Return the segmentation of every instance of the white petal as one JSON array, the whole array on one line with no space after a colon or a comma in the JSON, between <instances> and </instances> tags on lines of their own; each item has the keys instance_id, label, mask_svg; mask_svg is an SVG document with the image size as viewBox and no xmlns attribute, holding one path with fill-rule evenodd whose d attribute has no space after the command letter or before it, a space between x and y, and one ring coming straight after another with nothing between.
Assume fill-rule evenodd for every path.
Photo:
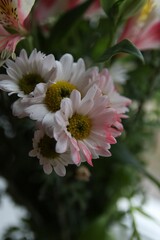
<instances>
[{"instance_id":1,"label":"white petal","mask_svg":"<svg viewBox=\"0 0 160 240\"><path fill-rule=\"evenodd\" d=\"M14 93L18 93L20 90L17 84L14 82L10 80L4 80L0 81L0 89L7 92Z\"/></svg>"},{"instance_id":2,"label":"white petal","mask_svg":"<svg viewBox=\"0 0 160 240\"><path fill-rule=\"evenodd\" d=\"M55 125L54 122L54 114L50 112L46 114L42 121L42 125L43 125L48 136L53 137L53 133Z\"/></svg>"},{"instance_id":3,"label":"white petal","mask_svg":"<svg viewBox=\"0 0 160 240\"><path fill-rule=\"evenodd\" d=\"M81 114L85 115L89 113L93 107L94 103L94 101L90 99L90 100L87 101L80 106L78 110L78 113Z\"/></svg>"},{"instance_id":4,"label":"white petal","mask_svg":"<svg viewBox=\"0 0 160 240\"><path fill-rule=\"evenodd\" d=\"M13 115L18 117L21 118L28 116L27 115L26 111L25 113L25 109L26 105L20 100L22 99L19 99L13 103L12 107L12 111Z\"/></svg>"},{"instance_id":5,"label":"white petal","mask_svg":"<svg viewBox=\"0 0 160 240\"><path fill-rule=\"evenodd\" d=\"M64 117L65 116L63 116L61 111L57 111L55 114L54 118L56 125L61 126L63 128L67 127L66 126L66 123Z\"/></svg>"},{"instance_id":6,"label":"white petal","mask_svg":"<svg viewBox=\"0 0 160 240\"><path fill-rule=\"evenodd\" d=\"M34 104L36 105L32 105L26 108L25 111L30 117L31 119L39 121L42 121L44 117L48 112L48 111L45 106L44 104Z\"/></svg>"},{"instance_id":7,"label":"white petal","mask_svg":"<svg viewBox=\"0 0 160 240\"><path fill-rule=\"evenodd\" d=\"M52 171L52 167L50 163L46 164L44 164L43 167L44 172L49 175L49 173L50 175Z\"/></svg>"},{"instance_id":8,"label":"white petal","mask_svg":"<svg viewBox=\"0 0 160 240\"><path fill-rule=\"evenodd\" d=\"M82 76L82 75L85 71L85 64L83 60L84 59L79 59L77 63L73 63L72 70L73 74L72 72L72 76L70 82L76 85L81 86L81 82L80 79Z\"/></svg>"},{"instance_id":9,"label":"white petal","mask_svg":"<svg viewBox=\"0 0 160 240\"><path fill-rule=\"evenodd\" d=\"M57 164L54 168L54 169L57 174L57 175L62 176L62 177L66 175L66 168L61 164Z\"/></svg>"},{"instance_id":10,"label":"white petal","mask_svg":"<svg viewBox=\"0 0 160 240\"><path fill-rule=\"evenodd\" d=\"M64 80L63 71L61 62L57 61L56 62L56 81L63 80Z\"/></svg>"},{"instance_id":11,"label":"white petal","mask_svg":"<svg viewBox=\"0 0 160 240\"><path fill-rule=\"evenodd\" d=\"M30 151L29 154L30 157L36 157L37 155L37 151L34 149Z\"/></svg>"},{"instance_id":12,"label":"white petal","mask_svg":"<svg viewBox=\"0 0 160 240\"><path fill-rule=\"evenodd\" d=\"M72 103L73 108L73 112L77 112L76 111L79 107L81 103L81 95L79 91L75 90L74 89L71 93L70 98L73 104Z\"/></svg>"},{"instance_id":13,"label":"white petal","mask_svg":"<svg viewBox=\"0 0 160 240\"><path fill-rule=\"evenodd\" d=\"M49 68L50 71L54 66L54 70L56 66L55 61L54 55L50 54L51 55L46 56L43 66L45 68Z\"/></svg>"},{"instance_id":14,"label":"white petal","mask_svg":"<svg viewBox=\"0 0 160 240\"><path fill-rule=\"evenodd\" d=\"M18 0L18 7L19 13L18 11L19 17L21 20L21 21L25 20L29 13L30 13L31 9L35 2L35 0L24 0L26 1L22 0Z\"/></svg>"},{"instance_id":15,"label":"white petal","mask_svg":"<svg viewBox=\"0 0 160 240\"><path fill-rule=\"evenodd\" d=\"M68 143L68 138L65 133L62 133L57 140L56 148L56 152L61 153L63 153L67 151Z\"/></svg>"},{"instance_id":16,"label":"white petal","mask_svg":"<svg viewBox=\"0 0 160 240\"><path fill-rule=\"evenodd\" d=\"M65 115L65 116L67 119L71 117L73 114L72 103L70 99L68 98L64 98L61 102L61 107L60 105L61 110Z\"/></svg>"},{"instance_id":17,"label":"white petal","mask_svg":"<svg viewBox=\"0 0 160 240\"><path fill-rule=\"evenodd\" d=\"M73 58L72 55L68 54L65 54L65 56L64 54L60 60L61 64L62 63L64 78L61 80L70 80L71 76L73 62Z\"/></svg>"},{"instance_id":18,"label":"white petal","mask_svg":"<svg viewBox=\"0 0 160 240\"><path fill-rule=\"evenodd\" d=\"M77 165L79 165L81 163L80 154L78 150L76 148L75 150L75 146L74 148L71 144L70 146L71 154L72 161Z\"/></svg>"}]
</instances>

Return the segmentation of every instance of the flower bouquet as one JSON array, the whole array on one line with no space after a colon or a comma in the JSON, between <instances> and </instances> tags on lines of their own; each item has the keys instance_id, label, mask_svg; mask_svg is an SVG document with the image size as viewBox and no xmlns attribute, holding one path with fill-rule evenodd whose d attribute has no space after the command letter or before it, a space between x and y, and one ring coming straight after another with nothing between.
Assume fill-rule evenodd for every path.
<instances>
[{"instance_id":1,"label":"flower bouquet","mask_svg":"<svg viewBox=\"0 0 160 240\"><path fill-rule=\"evenodd\" d=\"M158 50L160 46L160 30L159 5L158 1L142 0L132 2L128 0L124 1L68 0L29 0L23 1L0 0L0 62L1 66L0 81L0 137L1 141L0 154L1 169L0 175L6 179L8 184L7 191L17 204L24 206L28 210L21 227L11 228L4 234L4 239L18 239L16 234L21 233L22 238L31 240L56 239L68 240L73 239L119 239L114 236L112 229L113 225L121 221L127 213L119 210L117 203L122 198L130 199L139 194L144 197L143 188L139 183L142 177L146 177L159 188L160 182L147 169L142 154L147 147L151 138L154 140L153 128L156 129L159 113L157 105L159 100L160 59ZM129 234L130 239L141 239L134 223ZM149 101L155 104L150 113L147 112L146 107ZM150 119L149 114L155 116Z\"/></svg>"}]
</instances>

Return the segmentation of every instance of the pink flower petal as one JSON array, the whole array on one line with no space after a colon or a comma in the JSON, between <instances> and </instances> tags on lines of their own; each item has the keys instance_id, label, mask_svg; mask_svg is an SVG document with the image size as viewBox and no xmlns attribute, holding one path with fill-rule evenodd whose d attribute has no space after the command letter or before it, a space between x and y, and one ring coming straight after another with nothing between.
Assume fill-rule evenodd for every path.
<instances>
[{"instance_id":1,"label":"pink flower petal","mask_svg":"<svg viewBox=\"0 0 160 240\"><path fill-rule=\"evenodd\" d=\"M139 35L135 41L135 44L139 49L144 50L151 49L155 49L160 47L160 22L157 22L153 24L149 26L147 26L149 27L144 30L146 31L142 31L140 35Z\"/></svg>"},{"instance_id":2,"label":"pink flower petal","mask_svg":"<svg viewBox=\"0 0 160 240\"><path fill-rule=\"evenodd\" d=\"M26 19L30 12L35 2L35 0L18 0L18 7L17 5L18 10L18 14L19 20L23 27L24 21Z\"/></svg>"},{"instance_id":3,"label":"pink flower petal","mask_svg":"<svg viewBox=\"0 0 160 240\"><path fill-rule=\"evenodd\" d=\"M70 145L71 155L71 157L73 161L76 165L79 165L81 161L80 155L78 150L72 145Z\"/></svg>"},{"instance_id":4,"label":"pink flower petal","mask_svg":"<svg viewBox=\"0 0 160 240\"><path fill-rule=\"evenodd\" d=\"M20 40L21 40L25 37L23 37L17 34L11 34L4 29L2 25L0 25L0 45L1 59L4 60L8 58L14 53L16 46Z\"/></svg>"},{"instance_id":5,"label":"pink flower petal","mask_svg":"<svg viewBox=\"0 0 160 240\"><path fill-rule=\"evenodd\" d=\"M93 165L92 161L92 157L91 153L84 143L82 141L78 141L79 148L81 149L83 154L84 154L86 160L92 167Z\"/></svg>"}]
</instances>

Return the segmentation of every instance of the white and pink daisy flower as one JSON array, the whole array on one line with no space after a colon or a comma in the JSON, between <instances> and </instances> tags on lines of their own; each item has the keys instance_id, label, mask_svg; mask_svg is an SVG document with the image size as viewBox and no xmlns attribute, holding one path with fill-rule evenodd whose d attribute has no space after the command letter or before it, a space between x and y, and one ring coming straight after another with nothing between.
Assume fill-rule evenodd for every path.
<instances>
[{"instance_id":1,"label":"white and pink daisy flower","mask_svg":"<svg viewBox=\"0 0 160 240\"><path fill-rule=\"evenodd\" d=\"M115 123L116 119L116 113L113 108L107 107L109 103L108 97L104 96L100 96L96 99L95 95L99 95L99 88L95 85L90 88L85 97L81 99L81 95L79 91L73 90L70 96L70 98L66 98L61 101L61 106L60 110L56 112L55 117L55 125L53 129L53 135L57 142L55 148L57 152L62 153L66 152L68 148L70 149L73 162L78 165L83 161L87 161L92 166L92 159L95 159L99 157L99 155L104 156L110 156L111 154L109 151L110 147L110 143L116 143L116 141L111 134L111 126Z\"/></svg>"},{"instance_id":2,"label":"white and pink daisy flower","mask_svg":"<svg viewBox=\"0 0 160 240\"><path fill-rule=\"evenodd\" d=\"M2 0L4 1L0 1L0 49L0 58L1 62L0 63L3 64L5 60L6 59L10 57L14 53L17 43L24 38L24 37L27 33L27 29L26 24L25 22L30 12L32 7L34 4L35 0L29 0L25 1L19 0L12 0L14 1L8 0ZM10 29L16 33L10 33L9 29Z\"/></svg>"},{"instance_id":3,"label":"white and pink daisy flower","mask_svg":"<svg viewBox=\"0 0 160 240\"><path fill-rule=\"evenodd\" d=\"M21 110L23 111L24 106L26 106L26 104L28 97L32 97L32 93L37 85L40 83L46 83L50 81L55 78L55 60L53 55L52 54L48 55L47 56L42 53L37 51L36 49L32 51L31 55L28 57L26 52L23 48L20 53L19 57L16 58L15 61L8 59L6 62L6 74L0 74L0 89L9 93L9 95L14 94L15 92L20 99L15 104L15 106L13 110L16 116L18 116L22 114ZM24 104L23 106L22 100L23 98Z\"/></svg>"},{"instance_id":4,"label":"white and pink daisy flower","mask_svg":"<svg viewBox=\"0 0 160 240\"><path fill-rule=\"evenodd\" d=\"M111 133L115 136L119 136L123 130L123 126L121 122L121 118L125 118L127 117L125 113L129 111L128 107L131 103L131 100L119 94L116 90L111 76L108 70L107 69L103 69L100 73L98 68L88 69L88 75L89 83L87 86L88 90L92 85L96 84L99 88L103 96L107 96L109 100L109 105L105 107L109 107L115 109L115 110L117 114L117 121L114 123L112 131L114 131Z\"/></svg>"},{"instance_id":5,"label":"white and pink daisy flower","mask_svg":"<svg viewBox=\"0 0 160 240\"><path fill-rule=\"evenodd\" d=\"M96 85L100 88L102 95L104 95L108 96L110 103L110 107L114 108L117 112L119 114L123 114L129 111L128 108L128 106L131 102L131 100L119 94L116 90L111 76L108 70L107 69L103 69L100 73L99 70L95 68L91 73L92 75L92 84L98 84Z\"/></svg>"},{"instance_id":6,"label":"white and pink daisy flower","mask_svg":"<svg viewBox=\"0 0 160 240\"><path fill-rule=\"evenodd\" d=\"M69 164L73 164L72 160L71 162L71 157L69 152L67 152L60 154L55 151L55 148L56 142L54 138L49 138L51 137L47 136L43 130L44 129L38 129L40 130L36 130L34 135L33 142L33 151L32 149L29 153L29 156L38 158L40 163L43 167L43 169L46 174L50 174L53 170L60 176L65 176L66 172L66 168L65 167Z\"/></svg>"}]
</instances>

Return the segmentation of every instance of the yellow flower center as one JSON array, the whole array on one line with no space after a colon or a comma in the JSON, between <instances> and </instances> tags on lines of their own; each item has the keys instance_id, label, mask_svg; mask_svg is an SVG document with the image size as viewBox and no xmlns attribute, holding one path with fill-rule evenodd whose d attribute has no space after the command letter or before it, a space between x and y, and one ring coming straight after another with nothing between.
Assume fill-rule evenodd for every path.
<instances>
[{"instance_id":1,"label":"yellow flower center","mask_svg":"<svg viewBox=\"0 0 160 240\"><path fill-rule=\"evenodd\" d=\"M147 21L146 20L148 17L154 6L153 0L147 0L146 4L144 5L140 13L139 20L141 22Z\"/></svg>"},{"instance_id":2,"label":"yellow flower center","mask_svg":"<svg viewBox=\"0 0 160 240\"><path fill-rule=\"evenodd\" d=\"M70 83L65 81L59 81L55 83L51 84L47 90L45 99L44 101L47 106L48 110L52 112L55 112L60 109L61 100L64 98L69 97L70 97L71 92L75 89L76 89L76 87Z\"/></svg>"},{"instance_id":3,"label":"yellow flower center","mask_svg":"<svg viewBox=\"0 0 160 240\"><path fill-rule=\"evenodd\" d=\"M91 129L92 125L91 119L87 116L86 116L79 114L78 115L77 113L73 115L69 120L69 125L67 126L67 130L71 133L72 137L73 137L78 140L82 140L88 137L90 134Z\"/></svg>"},{"instance_id":4,"label":"yellow flower center","mask_svg":"<svg viewBox=\"0 0 160 240\"><path fill-rule=\"evenodd\" d=\"M20 79L18 83L20 90L21 90L26 94L28 94L32 92L37 84L43 82L44 82L43 78L39 75L35 73L31 73L26 75L25 75Z\"/></svg>"},{"instance_id":5,"label":"yellow flower center","mask_svg":"<svg viewBox=\"0 0 160 240\"><path fill-rule=\"evenodd\" d=\"M46 135L44 135L44 137L40 139L38 146L40 150L41 155L44 157L53 159L59 156L59 154L55 151L55 147L56 143L55 139L51 138Z\"/></svg>"}]
</instances>

